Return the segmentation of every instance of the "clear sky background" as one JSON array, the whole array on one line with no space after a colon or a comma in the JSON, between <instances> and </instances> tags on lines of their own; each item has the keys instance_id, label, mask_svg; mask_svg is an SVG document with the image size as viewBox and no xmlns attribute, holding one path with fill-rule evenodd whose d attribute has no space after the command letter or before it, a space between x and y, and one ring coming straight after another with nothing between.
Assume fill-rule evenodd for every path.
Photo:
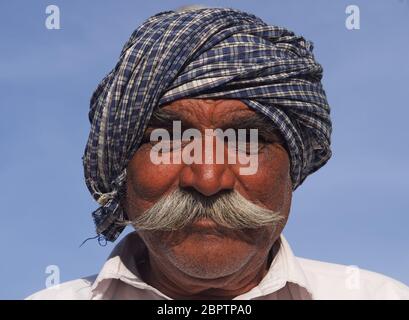
<instances>
[{"instance_id":1,"label":"clear sky background","mask_svg":"<svg viewBox=\"0 0 409 320\"><path fill-rule=\"evenodd\" d=\"M294 194L290 220L284 232L297 256L360 267L388 275L409 285L409 101L409 1L390 0L312 1L277 0L259 1L92 1L9 1L0 2L0 250L0 299L19 299L45 287L47 265L58 265L62 282L97 273L114 245L100 247L95 239L78 248L84 239L94 235L94 227L90 213L97 207L84 184L81 158L88 135L89 125L87 116L90 96L98 83L117 61L121 48L134 29L152 14L193 3L215 6L232 7L256 14L268 23L284 26L314 42L316 59L324 66L323 83L332 109L333 129L333 157L325 167L308 178ZM361 15L361 30L348 30L345 26L345 7L350 4L359 5ZM61 30L48 30L45 26L45 7L50 4L59 5L61 17Z\"/></svg>"}]
</instances>

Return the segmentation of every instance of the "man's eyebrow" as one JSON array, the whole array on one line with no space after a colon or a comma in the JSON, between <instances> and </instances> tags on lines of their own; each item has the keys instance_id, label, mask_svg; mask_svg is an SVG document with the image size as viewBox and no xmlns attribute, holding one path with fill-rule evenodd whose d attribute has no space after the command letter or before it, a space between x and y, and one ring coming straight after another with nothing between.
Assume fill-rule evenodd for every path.
<instances>
[{"instance_id":1,"label":"man's eyebrow","mask_svg":"<svg viewBox=\"0 0 409 320\"><path fill-rule=\"evenodd\" d=\"M179 121L183 122L183 120L179 114L171 110L161 108L154 111L149 121L148 126L148 127L161 128L172 129L173 123L173 121Z\"/></svg>"}]
</instances>

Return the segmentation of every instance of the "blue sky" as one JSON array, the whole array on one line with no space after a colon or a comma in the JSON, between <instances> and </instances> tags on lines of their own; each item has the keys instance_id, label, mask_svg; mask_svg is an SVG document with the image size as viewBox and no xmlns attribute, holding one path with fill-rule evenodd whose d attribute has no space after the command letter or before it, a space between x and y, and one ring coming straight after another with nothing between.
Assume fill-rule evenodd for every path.
<instances>
[{"instance_id":1,"label":"blue sky","mask_svg":"<svg viewBox=\"0 0 409 320\"><path fill-rule=\"evenodd\" d=\"M409 1L389 0L356 1L294 0L244 1L87 1L17 1L0 2L0 148L1 152L0 169L0 248L2 255L0 262L0 299L19 299L45 287L47 265L57 265L60 269L61 282L97 273L113 246L99 247L96 241L89 241L79 249L80 242L95 234L90 214L96 207L85 186L81 160L89 128L87 115L91 93L102 78L115 64L122 46L134 29L150 16L158 12L193 3L215 6L233 7L256 14L268 23L284 26L314 42L316 59L324 66L323 83L332 109L333 129L333 157L326 166L312 176L294 193L290 220L284 232L296 255L336 263L354 265L390 276L409 285L409 131L408 127L409 39ZM61 17L61 30L48 30L45 26L45 7L50 4L59 5ZM360 6L361 30L347 30L345 26L345 9L350 3Z\"/></svg>"}]
</instances>

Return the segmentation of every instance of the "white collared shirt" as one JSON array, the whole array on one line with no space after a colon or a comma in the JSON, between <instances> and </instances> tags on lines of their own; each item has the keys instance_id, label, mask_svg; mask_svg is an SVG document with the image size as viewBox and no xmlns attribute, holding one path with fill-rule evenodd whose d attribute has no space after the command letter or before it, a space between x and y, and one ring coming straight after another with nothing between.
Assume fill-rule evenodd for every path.
<instances>
[{"instance_id":1,"label":"white collared shirt","mask_svg":"<svg viewBox=\"0 0 409 320\"><path fill-rule=\"evenodd\" d=\"M328 263L295 257L289 245L283 235L281 235L279 248L273 260L267 273L258 285L249 291L234 298L233 300L245 300L256 299L261 300L298 299L409 299L409 287L395 280L380 274L360 269L356 267ZM146 246L136 232L132 232L125 237L114 249L98 275L67 282L38 292L25 299L31 300L58 299L100 300L105 299L150 299L159 300L172 299L143 281L140 276L137 265L146 259L147 253Z\"/></svg>"}]
</instances>

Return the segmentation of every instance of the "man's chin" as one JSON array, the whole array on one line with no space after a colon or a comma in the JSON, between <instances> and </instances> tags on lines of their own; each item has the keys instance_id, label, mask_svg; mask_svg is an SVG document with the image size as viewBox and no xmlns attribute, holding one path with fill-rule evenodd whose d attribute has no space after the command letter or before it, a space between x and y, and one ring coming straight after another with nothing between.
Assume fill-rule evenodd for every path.
<instances>
[{"instance_id":1,"label":"man's chin","mask_svg":"<svg viewBox=\"0 0 409 320\"><path fill-rule=\"evenodd\" d=\"M166 260L173 265L179 270L192 277L200 279L219 279L241 271L249 261L258 252L263 248L271 241L272 235L271 231L267 228L263 229L230 229L218 226L212 227L202 225L192 224L187 227L173 231L143 231L141 236L148 243L151 250L157 255Z\"/></svg>"}]
</instances>

